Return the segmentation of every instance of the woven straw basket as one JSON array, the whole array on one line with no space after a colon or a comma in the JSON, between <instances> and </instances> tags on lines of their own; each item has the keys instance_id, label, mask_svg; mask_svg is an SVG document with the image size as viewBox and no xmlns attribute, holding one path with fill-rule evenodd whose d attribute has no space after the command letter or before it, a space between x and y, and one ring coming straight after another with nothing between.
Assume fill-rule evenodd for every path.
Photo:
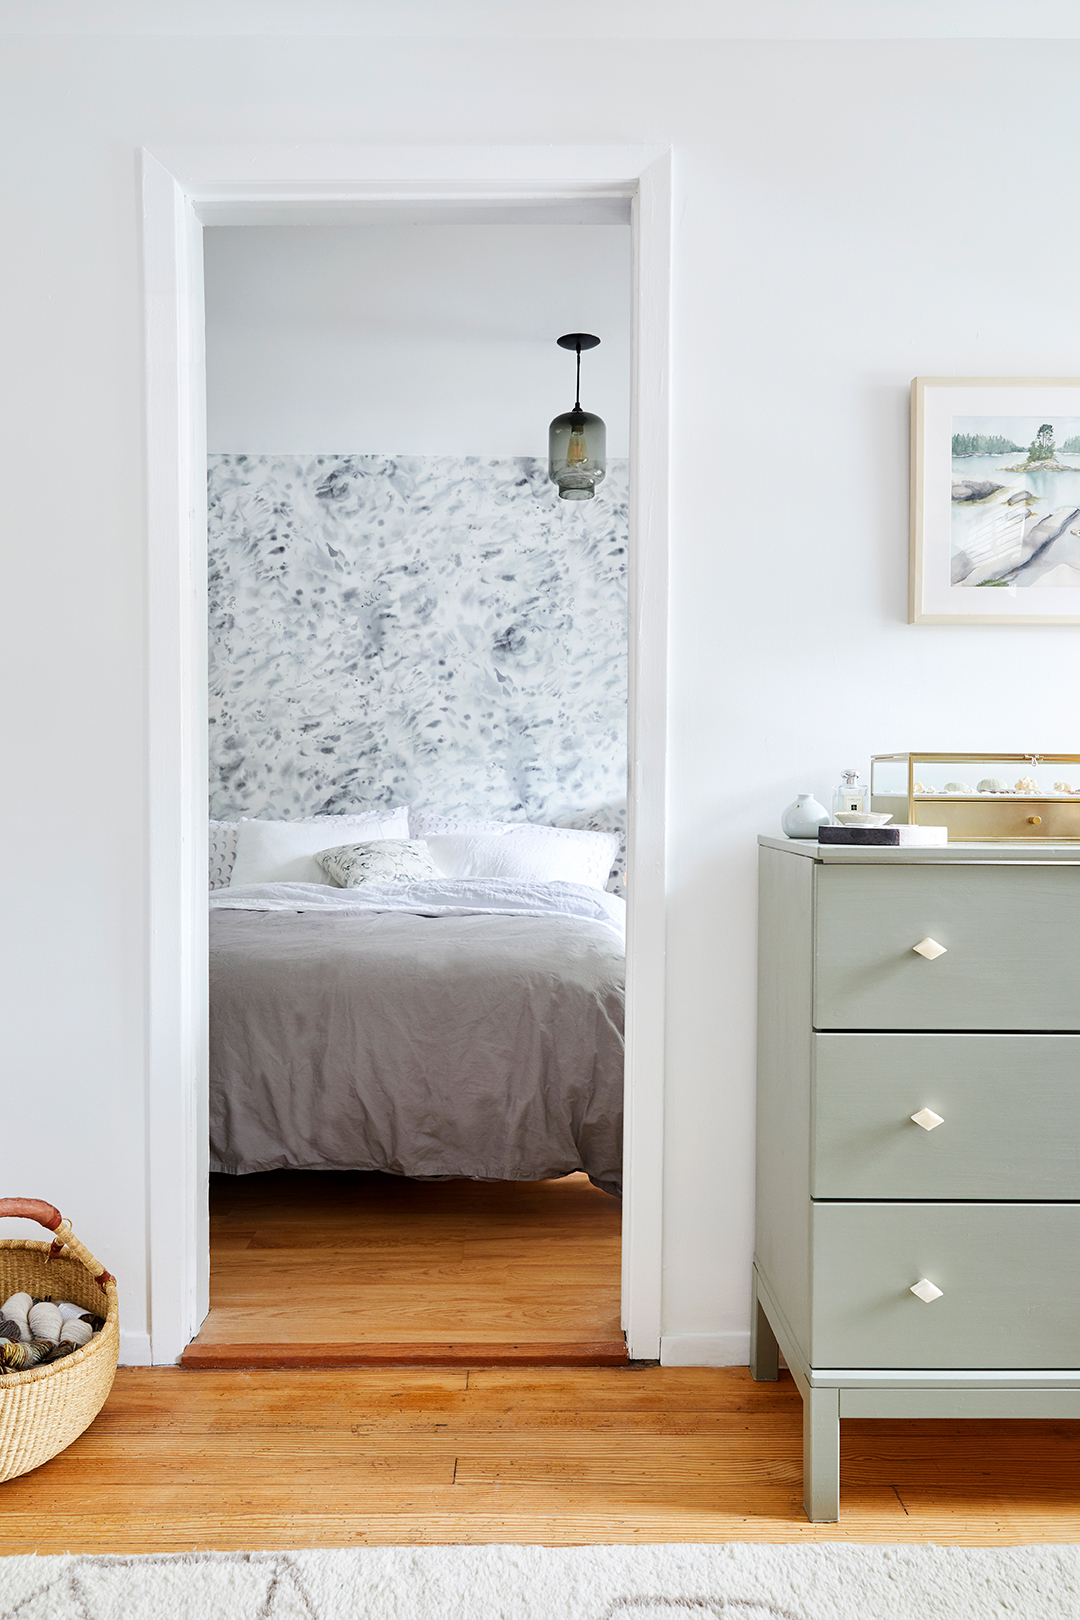
<instances>
[{"instance_id":1,"label":"woven straw basket","mask_svg":"<svg viewBox=\"0 0 1080 1620\"><path fill-rule=\"evenodd\" d=\"M105 1319L105 1327L81 1349L53 1364L0 1376L0 1482L28 1472L63 1450L92 1423L110 1392L118 1362L119 1318L116 1281L75 1237L55 1207L32 1199L0 1199L0 1217L17 1217L34 1220L55 1234L54 1241L0 1240L0 1303L17 1291L58 1301L68 1300Z\"/></svg>"}]
</instances>

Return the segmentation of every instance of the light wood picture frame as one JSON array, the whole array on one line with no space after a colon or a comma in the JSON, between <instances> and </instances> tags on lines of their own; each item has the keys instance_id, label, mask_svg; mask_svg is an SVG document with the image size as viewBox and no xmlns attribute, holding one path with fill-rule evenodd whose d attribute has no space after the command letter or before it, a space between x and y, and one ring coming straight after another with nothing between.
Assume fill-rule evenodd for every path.
<instances>
[{"instance_id":1,"label":"light wood picture frame","mask_svg":"<svg viewBox=\"0 0 1080 1620\"><path fill-rule=\"evenodd\" d=\"M1080 624L1080 378L923 378L913 379L911 399L910 623L916 624Z\"/></svg>"}]
</instances>

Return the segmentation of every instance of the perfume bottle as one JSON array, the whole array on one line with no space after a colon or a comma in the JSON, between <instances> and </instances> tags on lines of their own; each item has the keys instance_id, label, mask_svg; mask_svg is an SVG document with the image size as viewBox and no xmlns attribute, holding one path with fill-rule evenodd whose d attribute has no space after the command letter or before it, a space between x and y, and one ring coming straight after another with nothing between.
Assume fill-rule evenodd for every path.
<instances>
[{"instance_id":1,"label":"perfume bottle","mask_svg":"<svg viewBox=\"0 0 1080 1620\"><path fill-rule=\"evenodd\" d=\"M867 796L865 786L860 782L858 770L850 769L842 772L842 781L834 791L832 803L832 812L834 816L840 812L852 812L865 813L867 809Z\"/></svg>"}]
</instances>

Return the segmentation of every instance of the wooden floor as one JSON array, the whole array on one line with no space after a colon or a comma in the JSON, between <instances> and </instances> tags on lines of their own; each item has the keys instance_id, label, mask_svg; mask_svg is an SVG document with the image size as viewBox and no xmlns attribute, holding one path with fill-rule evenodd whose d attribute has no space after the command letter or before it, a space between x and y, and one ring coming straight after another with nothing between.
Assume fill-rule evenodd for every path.
<instances>
[{"instance_id":1,"label":"wooden floor","mask_svg":"<svg viewBox=\"0 0 1080 1620\"><path fill-rule=\"evenodd\" d=\"M620 1324L621 1205L579 1174L537 1183L421 1182L380 1174L283 1171L257 1175L211 1177L211 1312L183 1359L186 1367L418 1365L620 1365L628 1359Z\"/></svg>"},{"instance_id":2,"label":"wooden floor","mask_svg":"<svg viewBox=\"0 0 1080 1620\"><path fill-rule=\"evenodd\" d=\"M1080 1422L844 1422L842 1516L839 1525L808 1525L800 1506L801 1405L791 1379L755 1386L745 1369L706 1370L631 1366L613 1369L210 1371L122 1369L102 1416L70 1449L33 1473L0 1486L0 1552L95 1552L499 1542L556 1544L696 1540L920 1542L996 1545L1080 1539Z\"/></svg>"},{"instance_id":3,"label":"wooden floor","mask_svg":"<svg viewBox=\"0 0 1080 1620\"><path fill-rule=\"evenodd\" d=\"M490 1366L490 1356L610 1343L623 1356L618 1327L619 1206L578 1178L516 1188L469 1183L415 1184L379 1177L311 1177L306 1196L299 1181L268 1176L230 1179L214 1189L213 1312L196 1345L196 1369L122 1369L100 1419L70 1449L30 1475L0 1485L0 1552L114 1552L488 1542L574 1543L753 1540L1002 1544L1080 1539L1080 1422L845 1422L842 1426L842 1521L810 1526L801 1509L801 1401L786 1373L778 1384L753 1384L746 1369L682 1369L651 1366ZM462 1365L216 1370L206 1364L217 1355L279 1354L305 1340L356 1357L415 1358L441 1346Z\"/></svg>"}]
</instances>

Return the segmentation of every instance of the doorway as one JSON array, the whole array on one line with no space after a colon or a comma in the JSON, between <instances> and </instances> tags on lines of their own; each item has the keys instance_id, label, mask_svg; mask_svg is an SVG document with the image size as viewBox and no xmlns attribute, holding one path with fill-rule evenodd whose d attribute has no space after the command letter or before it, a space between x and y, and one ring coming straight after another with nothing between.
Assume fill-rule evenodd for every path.
<instances>
[{"instance_id":1,"label":"doorway","mask_svg":"<svg viewBox=\"0 0 1080 1620\"><path fill-rule=\"evenodd\" d=\"M308 223L430 204L486 210L495 202L529 208L556 203L601 214L630 199L635 255L631 555L630 777L627 1118L622 1311L632 1357L654 1360L659 1350L663 1046L664 784L667 500L667 351L670 188L666 154L582 149L574 153L491 152L475 153L371 150L328 158L289 154L147 154L145 169L151 563L151 711L157 726L151 792L152 987L150 1172L151 1292L154 1361L175 1361L205 1315L207 1296L205 1008L199 861L206 847L198 825L205 792L205 701L198 689L204 638L197 611L206 604L199 552L205 536L200 470L206 437L199 404L202 384L200 238L202 223ZM346 171L342 180L325 180L328 167Z\"/></svg>"},{"instance_id":2,"label":"doorway","mask_svg":"<svg viewBox=\"0 0 1080 1620\"><path fill-rule=\"evenodd\" d=\"M208 227L204 232L208 460L211 1310L183 1365L277 1352L338 1364L350 1344L359 1356L609 1360L620 1335L618 1195L625 860L630 271L629 204L620 219L570 219L552 205L460 223L453 211L412 209L408 220L314 227ZM253 837L289 838L306 826L326 849L374 834L364 857L412 864L414 882L392 884L376 917L355 914L356 901L387 886L376 874L338 888L317 860L291 898L265 887L277 859ZM569 328L603 335L587 356L581 394L606 425L592 498L561 500L546 467L546 424L575 398L576 362L554 339ZM559 899L558 879L577 882L573 908L530 917L529 908ZM509 841L526 867L539 889L510 878L504 858ZM489 879L506 915L452 912L483 905ZM586 1171L607 1196L560 1182ZM331 1186L338 1220L314 1222ZM290 1270L287 1296L265 1283Z\"/></svg>"}]
</instances>

